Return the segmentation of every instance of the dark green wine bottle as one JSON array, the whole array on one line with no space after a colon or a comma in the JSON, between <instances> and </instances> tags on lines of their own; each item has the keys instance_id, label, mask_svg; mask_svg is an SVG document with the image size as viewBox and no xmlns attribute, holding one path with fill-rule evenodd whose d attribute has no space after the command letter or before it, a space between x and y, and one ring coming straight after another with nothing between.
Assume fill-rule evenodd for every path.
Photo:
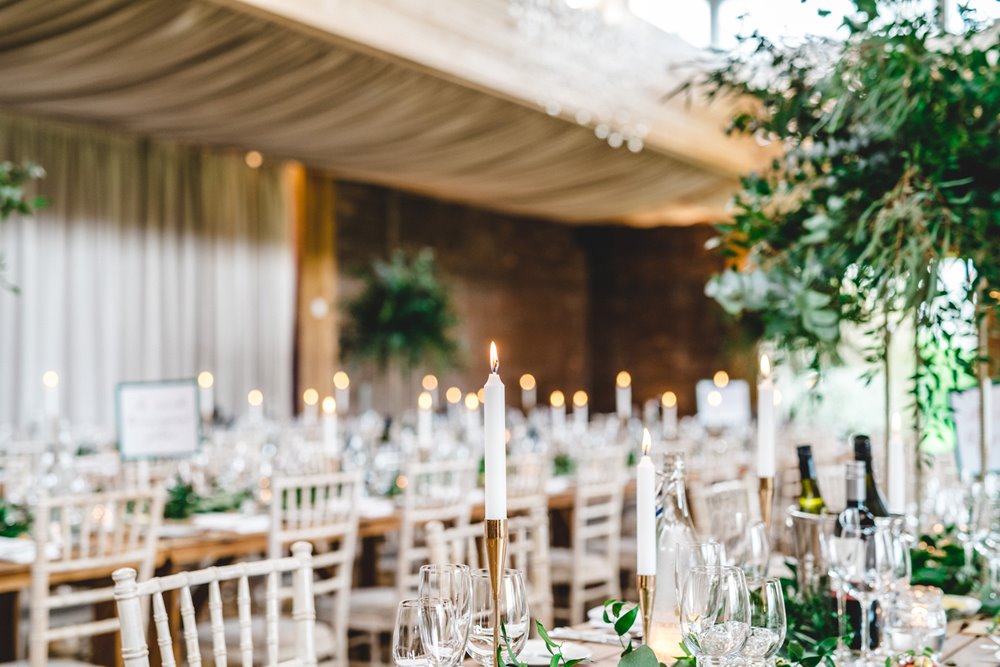
<instances>
[{"instance_id":1,"label":"dark green wine bottle","mask_svg":"<svg viewBox=\"0 0 1000 667\"><path fill-rule=\"evenodd\" d=\"M815 466L810 445L799 445L797 449L799 462L800 482L799 507L801 511L813 514L822 514L825 508L825 503L822 497L816 476Z\"/></svg>"},{"instance_id":2,"label":"dark green wine bottle","mask_svg":"<svg viewBox=\"0 0 1000 667\"><path fill-rule=\"evenodd\" d=\"M888 517L889 513L886 503L878 487L873 472L871 439L865 435L855 435L854 442L855 461L865 462L865 492L866 498L865 503L871 514L877 517Z\"/></svg>"}]
</instances>

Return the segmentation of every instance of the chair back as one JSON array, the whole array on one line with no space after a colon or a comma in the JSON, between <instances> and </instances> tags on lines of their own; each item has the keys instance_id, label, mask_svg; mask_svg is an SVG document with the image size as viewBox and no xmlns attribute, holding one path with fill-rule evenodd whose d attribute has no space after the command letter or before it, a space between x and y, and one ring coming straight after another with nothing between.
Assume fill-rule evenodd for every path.
<instances>
[{"instance_id":1,"label":"chair back","mask_svg":"<svg viewBox=\"0 0 1000 667\"><path fill-rule=\"evenodd\" d=\"M509 514L514 515L528 512L536 507L547 505L546 484L550 476L552 464L550 457L542 454L530 454L526 453L507 458L507 504Z\"/></svg>"},{"instance_id":2,"label":"chair back","mask_svg":"<svg viewBox=\"0 0 1000 667\"><path fill-rule=\"evenodd\" d=\"M33 667L47 664L49 644L53 641L92 636L116 632L119 627L117 619L105 619L50 627L50 615L53 610L91 605L114 600L112 587L53 590L53 579L57 577L59 584L107 577L107 572L128 565L137 567L144 577L151 577L155 565L159 533L165 501L164 489L121 491L76 495L44 497L35 507L33 532L36 551L31 577L29 661Z\"/></svg>"},{"instance_id":3,"label":"chair back","mask_svg":"<svg viewBox=\"0 0 1000 667\"><path fill-rule=\"evenodd\" d=\"M163 667L175 667L177 662L164 593L178 591L180 603L180 625L188 666L200 667L202 661L192 588L207 584L209 614L211 627L213 660L216 667L224 667L228 660L221 582L237 581L236 607L239 624L239 662L245 667L254 665L255 648L253 641L251 579L264 578L266 582L265 623L265 661L257 660L272 667L278 665L280 602L280 578L285 573L291 573L293 580L293 617L296 635L294 658L279 664L291 667L311 667L316 665L315 644L315 615L313 593L312 546L307 542L297 542L292 547L292 556L204 569L138 581L135 569L125 568L114 571L114 594L122 635L122 658L125 667L149 667L149 654L146 632L148 620L142 602L151 597L156 638Z\"/></svg>"},{"instance_id":4,"label":"chair back","mask_svg":"<svg viewBox=\"0 0 1000 667\"><path fill-rule=\"evenodd\" d=\"M619 553L627 457L626 451L618 446L604 449L593 449L585 451L578 460L575 478L575 499L572 540L574 571L579 573L584 567L584 556L598 556L606 563L607 573L618 573ZM589 573L600 577L603 573Z\"/></svg>"}]
</instances>

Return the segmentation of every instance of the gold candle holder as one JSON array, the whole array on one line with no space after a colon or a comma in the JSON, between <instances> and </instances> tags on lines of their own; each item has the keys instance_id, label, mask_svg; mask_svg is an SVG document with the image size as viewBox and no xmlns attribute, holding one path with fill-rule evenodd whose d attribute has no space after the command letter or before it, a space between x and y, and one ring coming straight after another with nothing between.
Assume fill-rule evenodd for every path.
<instances>
[{"instance_id":1,"label":"gold candle holder","mask_svg":"<svg viewBox=\"0 0 1000 667\"><path fill-rule=\"evenodd\" d=\"M492 598L494 610L494 622L493 655L497 656L501 646L500 594L502 587L505 566L507 542L507 519L485 519L485 543L492 588ZM502 661L497 658L497 667L502 667Z\"/></svg>"},{"instance_id":2,"label":"gold candle holder","mask_svg":"<svg viewBox=\"0 0 1000 667\"><path fill-rule=\"evenodd\" d=\"M771 517L774 494L774 477L760 477L758 488L760 511L761 518L765 525L769 528L771 527Z\"/></svg>"},{"instance_id":3,"label":"gold candle holder","mask_svg":"<svg viewBox=\"0 0 1000 667\"><path fill-rule=\"evenodd\" d=\"M656 575L651 575L637 574L637 587L639 608L642 620L643 638L643 642L648 644L650 639L651 622L655 597L655 585Z\"/></svg>"}]
</instances>

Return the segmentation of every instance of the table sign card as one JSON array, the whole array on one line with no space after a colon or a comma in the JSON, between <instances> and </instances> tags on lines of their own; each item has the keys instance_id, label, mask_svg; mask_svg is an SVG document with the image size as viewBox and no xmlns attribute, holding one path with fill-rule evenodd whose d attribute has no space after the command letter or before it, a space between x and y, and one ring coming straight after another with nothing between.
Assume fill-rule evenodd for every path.
<instances>
[{"instance_id":1,"label":"table sign card","mask_svg":"<svg viewBox=\"0 0 1000 667\"><path fill-rule=\"evenodd\" d=\"M959 471L963 476L972 475L979 475L981 467L980 460L980 391L978 386L967 390L951 392L949 397L953 415L956 440L956 454ZM993 426L991 442L989 448L989 471L1000 471L1000 439L996 424L1000 424L1000 385L992 385L992 420Z\"/></svg>"},{"instance_id":2,"label":"table sign card","mask_svg":"<svg viewBox=\"0 0 1000 667\"><path fill-rule=\"evenodd\" d=\"M192 379L142 382L126 382L118 384L116 401L119 449L123 459L143 459L183 457L196 453L199 445L199 430L200 416L197 383Z\"/></svg>"},{"instance_id":3,"label":"table sign card","mask_svg":"<svg viewBox=\"0 0 1000 667\"><path fill-rule=\"evenodd\" d=\"M717 387L712 380L706 379L698 381L696 388L697 409L699 422L706 428L731 428L749 425L751 421L751 410L749 384L744 380L731 380L723 387Z\"/></svg>"}]
</instances>

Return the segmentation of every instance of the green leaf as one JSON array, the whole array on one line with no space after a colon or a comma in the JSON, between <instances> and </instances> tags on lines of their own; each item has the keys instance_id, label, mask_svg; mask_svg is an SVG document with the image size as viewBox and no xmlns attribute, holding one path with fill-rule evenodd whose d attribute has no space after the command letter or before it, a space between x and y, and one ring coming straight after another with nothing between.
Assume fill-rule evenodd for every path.
<instances>
[{"instance_id":1,"label":"green leaf","mask_svg":"<svg viewBox=\"0 0 1000 667\"><path fill-rule=\"evenodd\" d=\"M648 645L642 645L620 658L619 667L659 667L659 662L653 650Z\"/></svg>"},{"instance_id":2,"label":"green leaf","mask_svg":"<svg viewBox=\"0 0 1000 667\"><path fill-rule=\"evenodd\" d=\"M639 610L638 605L621 616L615 621L614 626L615 631L620 637L625 635L629 632L636 620Z\"/></svg>"}]
</instances>

